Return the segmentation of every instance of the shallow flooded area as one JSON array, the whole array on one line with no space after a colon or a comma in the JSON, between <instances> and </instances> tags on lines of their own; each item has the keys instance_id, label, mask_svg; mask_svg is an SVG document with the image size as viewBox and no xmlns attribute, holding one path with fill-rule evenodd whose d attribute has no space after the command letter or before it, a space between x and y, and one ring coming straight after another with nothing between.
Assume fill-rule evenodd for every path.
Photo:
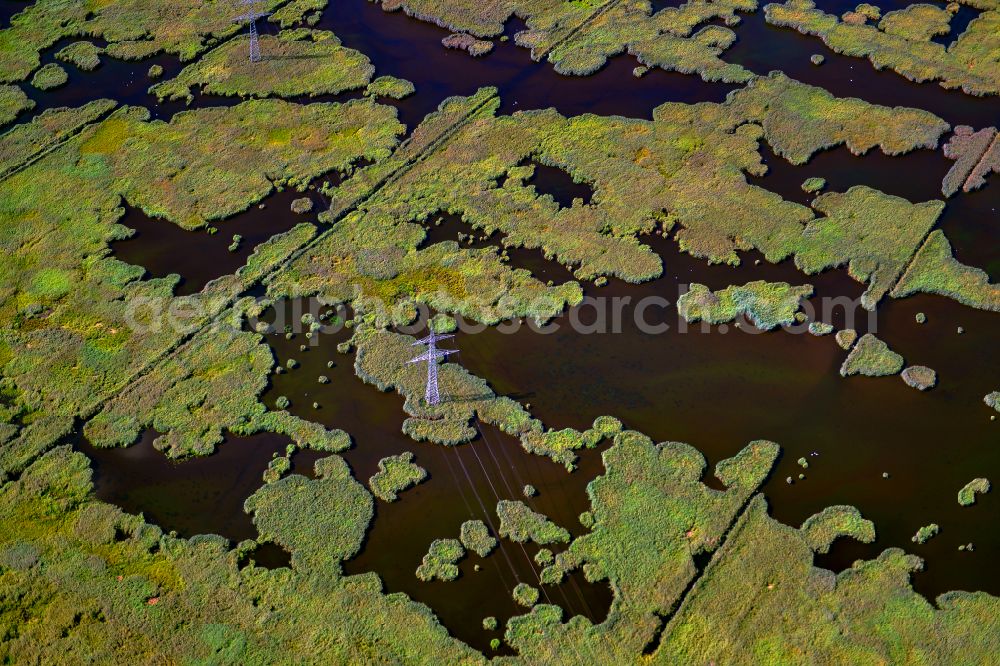
<instances>
[{"instance_id":1,"label":"shallow flooded area","mask_svg":"<svg viewBox=\"0 0 1000 666\"><path fill-rule=\"evenodd\" d=\"M681 325L672 306L645 323L667 323L671 328L658 335L644 334L635 323L634 309L624 307L620 333L602 332L597 308L585 304L555 321L550 333L539 334L526 327L506 335L494 329L456 338L462 365L488 380L496 391L530 402L533 414L552 427L586 428L598 415L612 414L657 440L691 443L713 463L731 456L752 439L769 439L782 445L783 456L765 488L773 516L793 526L833 503L855 505L877 525L878 541L867 548L847 547L853 554L835 564L842 569L862 550L868 559L890 546L904 547L927 559L926 571L915 576L916 588L931 597L952 589L1000 590L991 562L1000 546L998 535L984 527L1000 515L1000 505L989 495L972 512L956 503L955 493L972 478L991 474L999 465L997 424L982 399L993 387L1000 366L991 351L997 332L995 317L934 295L883 303L875 320L859 307L846 313L838 307L827 321L842 329L853 314L858 331L872 330L910 363L937 369L940 385L924 394L907 386L897 377L841 377L838 370L846 355L830 336L814 337L799 326L797 331L750 332L752 327ZM756 279L779 280L816 286L814 302L821 313L823 296L858 298L862 289L841 270L806 277L788 263L775 266L710 267L676 252L671 241L655 245L664 257L666 276L638 287L617 283L589 293L607 299L661 296L673 302L686 283L699 282L715 289ZM948 528L924 546L913 547L909 540L918 528L933 521ZM959 552L956 546L972 541L977 546L974 553ZM916 312L925 312L927 324L915 323ZM799 457L808 460L808 470L796 464Z\"/></svg>"},{"instance_id":2,"label":"shallow flooded area","mask_svg":"<svg viewBox=\"0 0 1000 666\"><path fill-rule=\"evenodd\" d=\"M234 542L256 538L257 532L250 518L243 510L244 501L262 485L262 476L273 456L284 454L289 438L267 433L246 437L237 437L229 434L213 455L175 462L170 460L152 445L159 433L147 429L135 443L126 448L99 449L80 438L74 446L91 459L95 496L134 514L143 514L146 520L184 537L206 534L218 534Z\"/></svg>"},{"instance_id":3,"label":"shallow flooded area","mask_svg":"<svg viewBox=\"0 0 1000 666\"><path fill-rule=\"evenodd\" d=\"M186 230L168 220L151 218L138 209L129 207L119 223L137 232L132 237L111 244L114 256L123 261L146 268L146 277L162 278L172 274L180 275L181 280L174 292L179 295L196 294L209 282L222 276L231 274L244 265L257 246L277 234L285 232L300 223L316 221L316 212L325 208L325 200L314 191L300 192L290 189L272 194L259 204L229 219L213 223L214 234L208 228L192 231ZM305 196L314 201L313 213L297 214L291 210L291 202Z\"/></svg>"}]
</instances>

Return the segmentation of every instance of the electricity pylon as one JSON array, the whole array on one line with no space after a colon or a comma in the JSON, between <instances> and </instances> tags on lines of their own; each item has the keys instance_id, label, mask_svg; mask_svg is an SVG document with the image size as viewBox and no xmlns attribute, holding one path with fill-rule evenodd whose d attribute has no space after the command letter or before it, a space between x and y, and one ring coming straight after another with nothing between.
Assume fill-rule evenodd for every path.
<instances>
[{"instance_id":1,"label":"electricity pylon","mask_svg":"<svg viewBox=\"0 0 1000 666\"><path fill-rule=\"evenodd\" d=\"M259 0L241 0L239 4L243 6L246 10L243 14L233 19L234 22L240 23L248 20L250 29L250 53L249 58L250 62L255 63L261 61L261 57L256 20L268 16L269 12L255 11Z\"/></svg>"},{"instance_id":2,"label":"electricity pylon","mask_svg":"<svg viewBox=\"0 0 1000 666\"><path fill-rule=\"evenodd\" d=\"M454 337L453 335L439 335L432 329L429 335L414 343L413 346L426 345L427 349L425 353L411 360L407 363L427 362L428 368L427 383L425 393L425 400L428 405L437 405L440 401L438 382L438 360L458 350L442 350L437 348L436 343L441 340Z\"/></svg>"}]
</instances>

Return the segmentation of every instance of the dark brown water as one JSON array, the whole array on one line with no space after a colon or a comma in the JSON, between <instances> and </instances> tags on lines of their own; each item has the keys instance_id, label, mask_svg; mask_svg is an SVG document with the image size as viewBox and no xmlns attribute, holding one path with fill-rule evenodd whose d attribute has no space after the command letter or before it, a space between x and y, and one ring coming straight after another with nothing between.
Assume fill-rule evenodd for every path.
<instances>
[{"instance_id":1,"label":"dark brown water","mask_svg":"<svg viewBox=\"0 0 1000 666\"><path fill-rule=\"evenodd\" d=\"M939 225L945 232L952 244L956 258L963 263L986 270L992 282L1000 281L1000 254L997 250L1000 242L1000 181L995 175L984 189L970 193L960 193L948 200L946 208Z\"/></svg>"},{"instance_id":2,"label":"dark brown water","mask_svg":"<svg viewBox=\"0 0 1000 666\"><path fill-rule=\"evenodd\" d=\"M218 534L234 542L257 537L257 533L250 517L242 510L245 500L263 485L262 476L274 454L283 455L289 438L267 432L246 438L229 435L212 455L174 463L152 446L158 433L148 429L136 443L126 448L97 449L84 439L78 441L77 448L91 458L95 496L134 514L142 513L147 521L187 538L199 534ZM262 565L274 563L276 552L267 548L258 562Z\"/></svg>"},{"instance_id":3,"label":"dark brown water","mask_svg":"<svg viewBox=\"0 0 1000 666\"><path fill-rule=\"evenodd\" d=\"M854 155L844 146L818 152L804 165L796 166L775 155L766 143L762 141L760 151L769 170L764 177L749 177L754 184L779 194L786 199L808 206L816 195L803 192L801 185L806 178L815 176L824 178L827 182L824 191L844 192L854 185L867 185L883 192L904 198L914 203L943 198L940 192L942 179L953 164L938 151L924 149L889 158L876 147L861 157Z\"/></svg>"},{"instance_id":4,"label":"dark brown water","mask_svg":"<svg viewBox=\"0 0 1000 666\"><path fill-rule=\"evenodd\" d=\"M74 65L56 59L55 53L71 44L85 38L64 38L41 53L41 64L56 63L66 71L69 77L67 83L57 88L45 91L39 90L27 83L21 86L27 95L36 102L36 108L18 118L19 122L27 122L45 109L57 107L76 107L98 99L107 98L126 104L146 107L150 110L152 118L169 119L174 113L187 107L181 102L165 102L161 104L146 90L155 83L176 76L184 66L176 56L161 54L136 62L117 60L105 55L100 55L101 65L90 72L81 70ZM163 68L163 75L157 79L148 78L148 70L154 64ZM100 47L106 45L102 40L91 40Z\"/></svg>"},{"instance_id":5,"label":"dark brown water","mask_svg":"<svg viewBox=\"0 0 1000 666\"><path fill-rule=\"evenodd\" d=\"M527 183L533 185L539 194L551 196L561 209L572 207L575 199L580 199L584 205L589 205L593 194L592 188L588 183L576 183L570 174L561 169L535 162L528 162L534 166L534 175Z\"/></svg>"},{"instance_id":6,"label":"dark brown water","mask_svg":"<svg viewBox=\"0 0 1000 666\"><path fill-rule=\"evenodd\" d=\"M497 231L485 238L481 231L475 230L463 222L460 216L452 214L440 214L432 217L426 228L427 233L421 247L445 241L455 241L465 248L473 249L487 247L493 247L502 252L507 252L508 258L507 263L513 267L527 270L537 279L544 282L551 281L555 284L559 284L576 279L571 270L558 262L546 260L541 249L510 248L504 247L504 235ZM565 199L568 192L564 190L558 195ZM580 186L573 183L569 183L575 188Z\"/></svg>"},{"instance_id":7,"label":"dark brown water","mask_svg":"<svg viewBox=\"0 0 1000 666\"><path fill-rule=\"evenodd\" d=\"M292 188L270 196L250 209L227 220L211 223L218 231L212 235L206 229L188 231L167 220L150 218L137 208L129 208L120 223L136 231L135 235L128 239L112 243L112 249L117 259L147 268L147 277L163 277L177 273L182 279L175 291L179 296L199 292L209 281L234 272L245 264L256 246L275 235L287 231L300 222L315 222L317 212L326 206L322 198L314 192L300 193ZM292 200L307 196L314 200L314 210L307 214L294 214L290 208ZM230 250L234 235L243 236L237 250Z\"/></svg>"}]
</instances>

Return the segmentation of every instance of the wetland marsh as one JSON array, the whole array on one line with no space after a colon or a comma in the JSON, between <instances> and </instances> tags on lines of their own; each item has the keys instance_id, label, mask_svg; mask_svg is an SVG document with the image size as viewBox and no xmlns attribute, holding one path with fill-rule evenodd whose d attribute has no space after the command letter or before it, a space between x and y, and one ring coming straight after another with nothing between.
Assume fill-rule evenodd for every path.
<instances>
[{"instance_id":1,"label":"wetland marsh","mask_svg":"<svg viewBox=\"0 0 1000 666\"><path fill-rule=\"evenodd\" d=\"M1000 38L985 30L1000 14L992 2L923 5L811 2L466 2L462 0L261 0L264 61L244 62L245 37L225 2L171 2L155 13L131 4L0 0L0 165L0 239L8 259L0 270L0 661L35 664L60 659L248 662L577 664L751 662L983 663L1000 650L996 478L1000 464L994 392L1000 390L997 184L985 147L975 167L987 177L981 190L942 195L953 161L941 149L959 125L996 126ZM432 329L441 334L440 402L428 399L429 366L408 364ZM67 81L43 91L57 66Z\"/></svg>"}]
</instances>

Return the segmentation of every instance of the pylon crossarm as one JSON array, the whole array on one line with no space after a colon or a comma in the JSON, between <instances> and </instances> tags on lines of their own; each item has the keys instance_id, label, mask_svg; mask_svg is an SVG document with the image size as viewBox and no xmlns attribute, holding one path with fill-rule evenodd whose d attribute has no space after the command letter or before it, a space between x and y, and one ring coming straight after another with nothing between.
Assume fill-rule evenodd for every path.
<instances>
[{"instance_id":1,"label":"pylon crossarm","mask_svg":"<svg viewBox=\"0 0 1000 666\"><path fill-rule=\"evenodd\" d=\"M413 343L411 346L427 345L429 343L454 337L454 334L446 334L440 335L433 333Z\"/></svg>"},{"instance_id":2,"label":"pylon crossarm","mask_svg":"<svg viewBox=\"0 0 1000 666\"><path fill-rule=\"evenodd\" d=\"M456 352L458 350L435 350L433 354L431 352L427 352L407 362L407 364L410 364L418 362L431 361L439 359Z\"/></svg>"}]
</instances>

